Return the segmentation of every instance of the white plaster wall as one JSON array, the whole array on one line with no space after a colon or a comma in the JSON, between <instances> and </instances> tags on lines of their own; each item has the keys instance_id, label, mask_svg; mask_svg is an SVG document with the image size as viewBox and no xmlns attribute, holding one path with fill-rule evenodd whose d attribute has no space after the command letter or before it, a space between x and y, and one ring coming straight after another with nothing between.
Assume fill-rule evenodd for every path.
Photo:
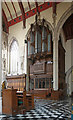
<instances>
[{"instance_id":1,"label":"white plaster wall","mask_svg":"<svg viewBox=\"0 0 73 120\"><path fill-rule=\"evenodd\" d=\"M65 37L63 29L61 29L61 36L62 44L65 50L66 50L66 46Z\"/></svg>"},{"instance_id":2,"label":"white plaster wall","mask_svg":"<svg viewBox=\"0 0 73 120\"><path fill-rule=\"evenodd\" d=\"M65 59L65 72L66 72L71 68L72 64L72 52L71 54L72 50L72 46L71 43L72 45L72 40L67 40L66 44L66 48ZM68 86L67 91L70 96L71 95L72 89L72 76L71 78L72 74L73 73L71 73L68 78L67 81L67 88Z\"/></svg>"},{"instance_id":3,"label":"white plaster wall","mask_svg":"<svg viewBox=\"0 0 73 120\"><path fill-rule=\"evenodd\" d=\"M8 51L7 53L8 47L8 35L4 32L2 31L2 82L5 81L6 81L6 74L8 70L8 64L7 60L8 56L7 58L8 54ZM6 62L5 67L4 69L4 62L3 61L5 61ZM6 44L4 46L4 41Z\"/></svg>"},{"instance_id":4,"label":"white plaster wall","mask_svg":"<svg viewBox=\"0 0 73 120\"><path fill-rule=\"evenodd\" d=\"M45 18L43 19L46 19L53 27L53 23L52 12L52 7L48 9L42 12L41 12L40 16L41 14L41 19Z\"/></svg>"},{"instance_id":5,"label":"white plaster wall","mask_svg":"<svg viewBox=\"0 0 73 120\"><path fill-rule=\"evenodd\" d=\"M65 71L67 71L71 66L71 40L67 40L66 44L66 48L65 59Z\"/></svg>"},{"instance_id":6,"label":"white plaster wall","mask_svg":"<svg viewBox=\"0 0 73 120\"><path fill-rule=\"evenodd\" d=\"M62 38L62 44L65 50L65 74L71 68L71 66L73 66L73 40L67 40L67 42L65 42L65 36L63 31L63 29L61 29L61 38ZM72 81L73 80L73 73L71 72L71 70L66 74L66 82L67 82L67 93L68 95L71 95L71 93L73 91L73 82ZM70 74L69 77L68 77L69 72L71 72ZM68 79L67 79L68 78Z\"/></svg>"},{"instance_id":7,"label":"white plaster wall","mask_svg":"<svg viewBox=\"0 0 73 120\"><path fill-rule=\"evenodd\" d=\"M73 66L73 38L71 41L71 66ZM71 92L73 92L73 71L72 69L71 78Z\"/></svg>"},{"instance_id":8,"label":"white plaster wall","mask_svg":"<svg viewBox=\"0 0 73 120\"><path fill-rule=\"evenodd\" d=\"M62 2L58 4L57 7L57 11L56 22L56 26L58 22L62 16L67 10L70 6L71 8L72 3L70 2Z\"/></svg>"}]
</instances>

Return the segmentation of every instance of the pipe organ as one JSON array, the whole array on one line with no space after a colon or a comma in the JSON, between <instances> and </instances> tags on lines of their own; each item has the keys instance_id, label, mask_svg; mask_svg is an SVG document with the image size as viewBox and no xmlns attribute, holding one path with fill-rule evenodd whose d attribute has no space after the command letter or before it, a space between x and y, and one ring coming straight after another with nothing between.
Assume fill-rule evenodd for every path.
<instances>
[{"instance_id":1,"label":"pipe organ","mask_svg":"<svg viewBox=\"0 0 73 120\"><path fill-rule=\"evenodd\" d=\"M38 22L36 22L34 26L33 23L31 26L29 35L28 40L28 58L31 62L32 60L32 65L31 63L29 67L30 81L30 89L50 89L48 88L53 87L53 49L52 34L51 30L49 30L49 27L47 23L46 25L46 21L43 19L40 23Z\"/></svg>"},{"instance_id":2,"label":"pipe organ","mask_svg":"<svg viewBox=\"0 0 73 120\"><path fill-rule=\"evenodd\" d=\"M46 95L48 89L49 92L50 90L54 91L53 88L53 81L54 83L53 78L53 45L52 36L52 32L49 27L47 22L46 22L44 18L43 20L38 21L33 24L31 24L31 27L27 38L28 44L28 52L29 72L30 86L30 90L33 90L35 95L35 91L36 91L37 95L39 94L43 96L44 93ZM64 90L65 86L65 51L62 45L61 39L58 43L58 72L59 70L58 77L58 90ZM61 93L57 92L59 93L52 92L52 99L55 93L56 96L57 94L57 100L58 98L60 93L61 96ZM43 95L42 93L43 90ZM37 90L38 92L37 94ZM46 92L44 92L45 90Z\"/></svg>"}]
</instances>

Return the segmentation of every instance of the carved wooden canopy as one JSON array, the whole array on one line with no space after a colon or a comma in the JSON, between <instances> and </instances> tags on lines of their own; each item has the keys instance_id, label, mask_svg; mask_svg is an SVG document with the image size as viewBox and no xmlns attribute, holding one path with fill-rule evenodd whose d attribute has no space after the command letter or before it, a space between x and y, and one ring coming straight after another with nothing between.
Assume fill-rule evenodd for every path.
<instances>
[{"instance_id":1,"label":"carved wooden canopy","mask_svg":"<svg viewBox=\"0 0 73 120\"><path fill-rule=\"evenodd\" d=\"M43 57L48 57L46 56L52 54L52 45L53 47L52 42L52 33L50 29L48 24L45 19L39 20L41 19L37 18L39 16L36 16L36 20L34 24L31 24L30 30L29 31L27 35L28 47L28 58L30 58L34 59L32 58L39 59Z\"/></svg>"}]
</instances>

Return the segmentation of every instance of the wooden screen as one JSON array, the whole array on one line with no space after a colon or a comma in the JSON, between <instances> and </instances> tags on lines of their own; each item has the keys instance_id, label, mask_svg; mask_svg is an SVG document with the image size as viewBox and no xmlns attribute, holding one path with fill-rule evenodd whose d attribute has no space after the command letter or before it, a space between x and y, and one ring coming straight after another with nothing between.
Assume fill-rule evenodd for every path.
<instances>
[{"instance_id":1,"label":"wooden screen","mask_svg":"<svg viewBox=\"0 0 73 120\"><path fill-rule=\"evenodd\" d=\"M53 88L53 81L52 83L53 79L53 66L52 62L48 61L44 62L45 61L41 62L38 62L38 60L35 64L31 65L30 66L30 82L34 81L33 82L34 84L33 88L34 87L33 89L38 89L45 88L43 89L47 88L50 89L48 88Z\"/></svg>"},{"instance_id":2,"label":"wooden screen","mask_svg":"<svg viewBox=\"0 0 73 120\"><path fill-rule=\"evenodd\" d=\"M35 79L34 83L35 82L34 88L38 89L39 88L53 88L52 81L53 78L51 77L47 78L35 78Z\"/></svg>"},{"instance_id":3,"label":"wooden screen","mask_svg":"<svg viewBox=\"0 0 73 120\"><path fill-rule=\"evenodd\" d=\"M10 76L6 78L7 80L7 88L9 88L13 87L13 88L18 90L19 91L23 91L25 87L25 75L20 75L18 76Z\"/></svg>"}]
</instances>

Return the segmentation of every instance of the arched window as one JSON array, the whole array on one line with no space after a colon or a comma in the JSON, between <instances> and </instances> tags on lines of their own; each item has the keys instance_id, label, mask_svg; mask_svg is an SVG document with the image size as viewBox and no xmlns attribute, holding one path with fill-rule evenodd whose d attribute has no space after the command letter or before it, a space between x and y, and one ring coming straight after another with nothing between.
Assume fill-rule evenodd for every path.
<instances>
[{"instance_id":1,"label":"arched window","mask_svg":"<svg viewBox=\"0 0 73 120\"><path fill-rule=\"evenodd\" d=\"M10 56L10 70L11 74L17 74L18 70L18 46L17 41L13 41L12 45L11 43Z\"/></svg>"}]
</instances>

